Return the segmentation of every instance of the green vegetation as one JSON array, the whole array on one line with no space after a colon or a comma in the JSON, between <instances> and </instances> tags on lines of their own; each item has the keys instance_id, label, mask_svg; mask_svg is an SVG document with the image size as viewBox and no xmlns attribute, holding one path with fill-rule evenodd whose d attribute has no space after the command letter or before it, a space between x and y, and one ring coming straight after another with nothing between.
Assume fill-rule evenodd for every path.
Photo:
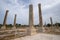
<instances>
[{"instance_id":1,"label":"green vegetation","mask_svg":"<svg viewBox=\"0 0 60 40\"><path fill-rule=\"evenodd\" d=\"M57 23L53 24L53 26L59 26L60 28L60 23ZM44 26L50 27L52 25L48 23L47 25Z\"/></svg>"},{"instance_id":2,"label":"green vegetation","mask_svg":"<svg viewBox=\"0 0 60 40\"><path fill-rule=\"evenodd\" d=\"M2 26L2 24L0 24L0 29Z\"/></svg>"},{"instance_id":3,"label":"green vegetation","mask_svg":"<svg viewBox=\"0 0 60 40\"><path fill-rule=\"evenodd\" d=\"M29 25L26 25L16 24L16 28L23 27L29 27ZM14 26L12 24L8 24L7 23L6 28L12 28ZM57 23L53 24L53 26L57 26L60 27L60 23ZM43 26L49 27L52 25L49 23ZM39 27L39 25L34 25L34 27ZM0 28L4 25L0 24Z\"/></svg>"}]
</instances>

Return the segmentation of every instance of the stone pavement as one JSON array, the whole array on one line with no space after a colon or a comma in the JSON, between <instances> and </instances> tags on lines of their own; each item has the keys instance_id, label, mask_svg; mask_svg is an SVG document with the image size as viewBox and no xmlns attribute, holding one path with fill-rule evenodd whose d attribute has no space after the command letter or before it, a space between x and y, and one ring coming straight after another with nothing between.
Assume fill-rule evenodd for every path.
<instances>
[{"instance_id":1,"label":"stone pavement","mask_svg":"<svg viewBox=\"0 0 60 40\"><path fill-rule=\"evenodd\" d=\"M57 35L49 34L40 33L32 36L27 36L19 38L13 39L11 40L60 40L60 35Z\"/></svg>"}]
</instances>

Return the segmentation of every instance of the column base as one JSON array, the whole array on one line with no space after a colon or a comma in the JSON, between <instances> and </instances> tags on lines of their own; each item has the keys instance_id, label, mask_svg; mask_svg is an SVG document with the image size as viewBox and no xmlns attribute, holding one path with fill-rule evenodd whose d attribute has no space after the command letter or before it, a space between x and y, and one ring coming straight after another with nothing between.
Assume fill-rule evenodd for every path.
<instances>
[{"instance_id":1,"label":"column base","mask_svg":"<svg viewBox=\"0 0 60 40\"><path fill-rule=\"evenodd\" d=\"M6 26L2 26L1 29L6 29Z\"/></svg>"},{"instance_id":2,"label":"column base","mask_svg":"<svg viewBox=\"0 0 60 40\"><path fill-rule=\"evenodd\" d=\"M12 29L16 29L15 25L13 28L12 26Z\"/></svg>"},{"instance_id":3,"label":"column base","mask_svg":"<svg viewBox=\"0 0 60 40\"><path fill-rule=\"evenodd\" d=\"M37 31L38 33L43 32L43 27L39 27Z\"/></svg>"},{"instance_id":4,"label":"column base","mask_svg":"<svg viewBox=\"0 0 60 40\"><path fill-rule=\"evenodd\" d=\"M35 35L37 33L35 28L33 26L32 28L28 28L28 30L27 31L29 32L27 32L29 36L30 35Z\"/></svg>"}]
</instances>

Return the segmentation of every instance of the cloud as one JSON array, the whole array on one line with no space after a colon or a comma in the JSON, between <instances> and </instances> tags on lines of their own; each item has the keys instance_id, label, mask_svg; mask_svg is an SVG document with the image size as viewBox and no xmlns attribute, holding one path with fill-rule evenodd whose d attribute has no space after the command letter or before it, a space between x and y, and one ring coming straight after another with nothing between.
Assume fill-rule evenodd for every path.
<instances>
[{"instance_id":1,"label":"cloud","mask_svg":"<svg viewBox=\"0 0 60 40\"><path fill-rule=\"evenodd\" d=\"M56 1L58 0L0 0L0 20L1 18L0 23L3 23L4 16L5 14L5 12L8 8L9 11L7 20L7 24L11 24L12 23L13 25L14 19L14 15L17 14L17 23L24 24L29 24L29 4L33 4L34 16L34 24L39 24L39 20L38 16L39 18L38 7L38 3L41 3L41 6L43 18L43 22L47 21L45 22L49 23L49 21L50 23L49 18L51 15L53 17L53 21L56 22L56 21L60 22L59 20L60 20L59 18L60 16L59 17L60 11L59 7L60 8L59 4L60 6L60 0Z\"/></svg>"},{"instance_id":2,"label":"cloud","mask_svg":"<svg viewBox=\"0 0 60 40\"><path fill-rule=\"evenodd\" d=\"M14 21L14 15L17 14L17 23L21 23L22 24L28 23L25 20L23 20L23 17L24 19L27 19L27 16L25 14L27 14L28 12L27 11L28 11L28 8L25 9L24 7L26 7L24 5L18 3L18 1L16 0L15 1L9 0L9 3L8 0L5 1L3 1L4 0L0 1L1 6L0 6L0 11L2 9L3 11L1 11L1 14L3 14L3 16L4 16L6 10L9 10L9 13L8 13L7 24L10 24L11 23L13 24ZM2 13L2 12L4 12L4 13ZM23 2L20 2L23 3ZM4 17L3 17L4 18ZM20 20L21 20L21 21ZM23 20L23 21L22 20ZM22 22L21 22L22 21Z\"/></svg>"},{"instance_id":3,"label":"cloud","mask_svg":"<svg viewBox=\"0 0 60 40\"><path fill-rule=\"evenodd\" d=\"M59 20L60 20L59 16L60 18L60 3L58 4L57 4L52 7L45 10L43 10L43 18L45 22L46 20L47 23L51 23L50 22L49 18L52 17L53 18L53 22L56 23L56 22L60 22ZM47 20L48 20L49 21L47 21Z\"/></svg>"},{"instance_id":4,"label":"cloud","mask_svg":"<svg viewBox=\"0 0 60 40\"><path fill-rule=\"evenodd\" d=\"M38 15L38 4L41 3L42 15L43 16L43 23L45 23L45 20L47 23L50 23L50 19L48 18L53 17L53 20L55 24L56 21L60 22L60 21L56 20L54 18L58 19L55 16L58 16L59 13L60 13L59 11L59 8L60 7L59 4L60 4L60 0L57 1L57 0L31 0L31 4L33 4L34 5L34 14L35 14L35 24L38 24L39 23L39 18L38 19L39 15ZM56 12L59 12L59 13L56 13ZM58 18L60 20L59 17ZM56 14L58 14L56 15ZM53 10L54 10L54 11ZM55 12L55 13L54 12Z\"/></svg>"}]
</instances>

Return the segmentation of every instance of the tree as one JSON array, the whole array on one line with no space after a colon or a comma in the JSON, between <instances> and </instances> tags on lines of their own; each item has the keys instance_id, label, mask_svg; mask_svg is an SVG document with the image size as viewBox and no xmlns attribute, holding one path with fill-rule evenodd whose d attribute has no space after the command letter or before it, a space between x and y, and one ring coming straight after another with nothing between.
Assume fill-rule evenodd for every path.
<instances>
[{"instance_id":1,"label":"tree","mask_svg":"<svg viewBox=\"0 0 60 40\"><path fill-rule=\"evenodd\" d=\"M2 24L0 24L0 29L2 26Z\"/></svg>"},{"instance_id":2,"label":"tree","mask_svg":"<svg viewBox=\"0 0 60 40\"><path fill-rule=\"evenodd\" d=\"M47 26L48 27L50 27L52 25L48 23Z\"/></svg>"},{"instance_id":3,"label":"tree","mask_svg":"<svg viewBox=\"0 0 60 40\"><path fill-rule=\"evenodd\" d=\"M60 23L55 23L55 26L60 26Z\"/></svg>"}]
</instances>

